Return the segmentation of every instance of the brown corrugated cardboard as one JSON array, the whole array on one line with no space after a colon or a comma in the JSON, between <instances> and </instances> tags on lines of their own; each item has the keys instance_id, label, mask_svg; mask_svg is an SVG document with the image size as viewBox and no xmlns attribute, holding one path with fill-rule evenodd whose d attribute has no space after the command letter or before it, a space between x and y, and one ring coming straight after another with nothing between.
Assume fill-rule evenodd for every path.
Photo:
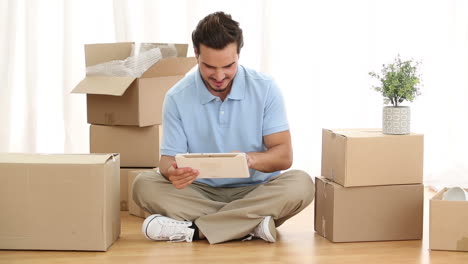
<instances>
[{"instance_id":1,"label":"brown corrugated cardboard","mask_svg":"<svg viewBox=\"0 0 468 264\"><path fill-rule=\"evenodd\" d=\"M120 171L120 210L123 211L129 211L129 204L133 201L129 200L129 192L131 192L131 189L128 189L129 184L128 182L129 176L129 172L135 171L139 172L143 171L147 171L150 169L138 168L121 168Z\"/></svg>"},{"instance_id":2,"label":"brown corrugated cardboard","mask_svg":"<svg viewBox=\"0 0 468 264\"><path fill-rule=\"evenodd\" d=\"M430 228L430 249L435 250L466 251L468 251L468 201L452 201L442 200L443 195L447 188L445 188L437 193L430 201Z\"/></svg>"},{"instance_id":3,"label":"brown corrugated cardboard","mask_svg":"<svg viewBox=\"0 0 468 264\"><path fill-rule=\"evenodd\" d=\"M345 242L399 240L421 239L423 223L423 184L356 187L346 188L323 177L316 177L315 213L315 232L333 242Z\"/></svg>"},{"instance_id":4,"label":"brown corrugated cardboard","mask_svg":"<svg viewBox=\"0 0 468 264\"><path fill-rule=\"evenodd\" d=\"M137 205L133 200L133 196L132 187L134 181L136 177L139 174L144 171L138 170L133 170L135 171L130 171L128 174L128 197L129 201L128 206L129 210L129 214L140 217L145 218L149 216L150 214Z\"/></svg>"},{"instance_id":5,"label":"brown corrugated cardboard","mask_svg":"<svg viewBox=\"0 0 468 264\"><path fill-rule=\"evenodd\" d=\"M133 168L121 168L120 171L120 210L123 211L128 211L128 172L132 171L137 169Z\"/></svg>"},{"instance_id":6,"label":"brown corrugated cardboard","mask_svg":"<svg viewBox=\"0 0 468 264\"><path fill-rule=\"evenodd\" d=\"M2 215L0 219L0 249L43 250L65 250L106 251L120 235L119 186L119 158L118 154L80 155L0 154L0 211Z\"/></svg>"},{"instance_id":7,"label":"brown corrugated cardboard","mask_svg":"<svg viewBox=\"0 0 468 264\"><path fill-rule=\"evenodd\" d=\"M148 126L162 123L162 106L164 98L166 92L192 68L196 65L196 59L193 57L186 57L188 45L184 44L175 44L179 57L162 59L148 69L140 78L126 77L102 76L87 76L73 89L72 93L83 93L87 94L87 107L88 123L93 124L111 125ZM85 45L86 66L90 66L114 60L121 60L130 56L134 43L113 43L111 44L93 44Z\"/></svg>"},{"instance_id":8,"label":"brown corrugated cardboard","mask_svg":"<svg viewBox=\"0 0 468 264\"><path fill-rule=\"evenodd\" d=\"M160 156L159 147L160 149L160 141L162 133L162 127L159 125L144 127L122 126L112 126L90 125L90 153L120 153L121 167L142 167L151 168L158 167Z\"/></svg>"},{"instance_id":9,"label":"brown corrugated cardboard","mask_svg":"<svg viewBox=\"0 0 468 264\"><path fill-rule=\"evenodd\" d=\"M402 184L415 184L422 183L423 175L423 152L424 138L422 134L412 133L408 135L386 135L377 129L339 129L333 130L323 129L322 138L322 160L321 175L345 187Z\"/></svg>"}]
</instances>

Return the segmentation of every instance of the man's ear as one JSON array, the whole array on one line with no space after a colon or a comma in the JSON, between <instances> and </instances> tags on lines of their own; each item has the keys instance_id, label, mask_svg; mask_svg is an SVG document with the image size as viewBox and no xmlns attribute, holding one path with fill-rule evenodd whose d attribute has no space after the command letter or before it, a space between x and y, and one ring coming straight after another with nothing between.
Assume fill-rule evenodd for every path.
<instances>
[{"instance_id":1,"label":"man's ear","mask_svg":"<svg viewBox=\"0 0 468 264\"><path fill-rule=\"evenodd\" d=\"M198 52L197 48L194 47L194 51L196 59L198 60L199 56L199 52Z\"/></svg>"}]
</instances>

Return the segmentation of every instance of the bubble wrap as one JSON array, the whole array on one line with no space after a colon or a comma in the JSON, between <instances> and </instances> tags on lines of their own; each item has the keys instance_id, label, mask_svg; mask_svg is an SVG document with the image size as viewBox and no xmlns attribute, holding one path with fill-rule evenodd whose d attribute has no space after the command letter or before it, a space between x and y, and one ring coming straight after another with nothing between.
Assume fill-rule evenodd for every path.
<instances>
[{"instance_id":1,"label":"bubble wrap","mask_svg":"<svg viewBox=\"0 0 468 264\"><path fill-rule=\"evenodd\" d=\"M116 60L103 63L87 67L86 70L87 76L110 76L133 77L138 78L153 65L163 58L176 57L177 53L175 45L161 45L146 43L141 45L138 53L129 57L124 60ZM132 54L135 53L133 49Z\"/></svg>"}]
</instances>

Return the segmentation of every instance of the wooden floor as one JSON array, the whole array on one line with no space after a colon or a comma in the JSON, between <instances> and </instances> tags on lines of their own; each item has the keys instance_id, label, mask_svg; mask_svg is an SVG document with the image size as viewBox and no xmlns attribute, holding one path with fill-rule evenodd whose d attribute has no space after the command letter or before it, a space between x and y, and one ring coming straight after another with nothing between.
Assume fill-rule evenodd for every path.
<instances>
[{"instance_id":1,"label":"wooden floor","mask_svg":"<svg viewBox=\"0 0 468 264\"><path fill-rule=\"evenodd\" d=\"M242 242L238 241L215 245L210 245L205 241L199 241L192 243L182 243L152 242L145 239L140 232L142 218L131 216L126 212L122 212L122 233L120 239L106 252L8 251L0 251L0 263L76 263L82 264L105 263L200 263L251 263L255 264L264 263L449 263L453 264L460 263L468 264L468 252L429 251L428 246L428 200L433 194L426 191L425 208L424 239L415 241L379 242L353 243L332 243L314 233L313 225L313 204L279 228L278 242L272 244L257 240Z\"/></svg>"}]
</instances>

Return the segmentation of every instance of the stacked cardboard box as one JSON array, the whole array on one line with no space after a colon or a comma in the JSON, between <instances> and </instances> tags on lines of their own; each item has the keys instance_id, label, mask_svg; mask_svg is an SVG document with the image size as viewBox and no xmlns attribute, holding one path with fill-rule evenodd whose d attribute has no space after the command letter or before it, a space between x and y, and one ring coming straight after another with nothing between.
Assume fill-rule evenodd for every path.
<instances>
[{"instance_id":1,"label":"stacked cardboard box","mask_svg":"<svg viewBox=\"0 0 468 264\"><path fill-rule=\"evenodd\" d=\"M347 129L333 130L323 129L322 140L322 177L316 177L315 226L316 232L333 242L375 241L421 239L422 235L423 213L423 187L422 183L423 169L423 135L414 133L407 135L386 135L376 129Z\"/></svg>"},{"instance_id":2,"label":"stacked cardboard box","mask_svg":"<svg viewBox=\"0 0 468 264\"><path fill-rule=\"evenodd\" d=\"M133 197L132 186L135 179L142 171L140 170L133 170L128 173L128 208L129 214L140 217L145 218L150 215L149 213L141 208L134 202Z\"/></svg>"},{"instance_id":3,"label":"stacked cardboard box","mask_svg":"<svg viewBox=\"0 0 468 264\"><path fill-rule=\"evenodd\" d=\"M134 180L139 173L147 171L152 171L157 169L133 168L121 168L120 171L120 211L129 211L129 213L135 215L140 216L139 210L137 214L130 210L130 206L134 206L134 203L132 199L132 185ZM137 174L134 176L132 175Z\"/></svg>"},{"instance_id":4,"label":"stacked cardboard box","mask_svg":"<svg viewBox=\"0 0 468 264\"><path fill-rule=\"evenodd\" d=\"M100 76L88 75L74 88L73 93L83 93L87 95L87 119L90 124L90 153L120 153L122 172L121 210L128 210L127 171L144 168L149 169L158 167L160 156L159 149L161 136L162 112L163 101L167 91L182 78L191 69L196 65L196 58L187 56L188 44L174 44L177 51L177 57L164 58L155 63L138 78L133 77ZM85 55L86 67L117 60L123 60L131 55L134 43L112 43L110 44L93 44L85 45ZM153 46L167 46L167 44L152 43Z\"/></svg>"},{"instance_id":5,"label":"stacked cardboard box","mask_svg":"<svg viewBox=\"0 0 468 264\"><path fill-rule=\"evenodd\" d=\"M0 210L3 214L0 218L0 249L43 250L73 250L106 251L118 238L120 234L119 181L119 165L120 159L118 154L81 155L73 154L49 155L31 154L0 154Z\"/></svg>"}]
</instances>

